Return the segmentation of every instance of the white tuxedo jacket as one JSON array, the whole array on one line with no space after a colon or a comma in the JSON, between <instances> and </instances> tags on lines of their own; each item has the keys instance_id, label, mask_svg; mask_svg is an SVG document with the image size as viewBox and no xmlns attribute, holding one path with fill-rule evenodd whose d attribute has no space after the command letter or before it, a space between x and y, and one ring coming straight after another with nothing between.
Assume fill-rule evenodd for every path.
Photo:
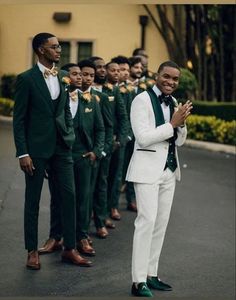
<instances>
[{"instance_id":1,"label":"white tuxedo jacket","mask_svg":"<svg viewBox=\"0 0 236 300\"><path fill-rule=\"evenodd\" d=\"M136 96L131 105L131 113L130 117L132 129L135 137L134 151L130 161L126 176L126 180L131 182L151 184L157 181L162 174L166 163L168 152L169 144L166 140L173 136L174 132L172 125L168 123L156 127L155 117L150 97L146 91ZM186 127L181 128L178 126L177 131L178 136L175 142L176 146L181 146L185 141L187 135L187 131ZM180 172L178 156L176 147L177 170L175 171L177 180L180 180Z\"/></svg>"}]
</instances>

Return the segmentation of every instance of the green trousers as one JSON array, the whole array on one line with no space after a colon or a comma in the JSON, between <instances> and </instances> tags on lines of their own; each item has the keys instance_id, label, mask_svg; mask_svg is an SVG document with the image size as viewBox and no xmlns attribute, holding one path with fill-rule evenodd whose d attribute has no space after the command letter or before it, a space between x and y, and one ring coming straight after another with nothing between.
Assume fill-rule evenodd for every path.
<instances>
[{"instance_id":1,"label":"green trousers","mask_svg":"<svg viewBox=\"0 0 236 300\"><path fill-rule=\"evenodd\" d=\"M62 232L64 239L64 244L66 248L71 249L75 248L75 192L73 170L73 162L70 150L64 150L58 149L54 155L50 159L38 158L32 158L35 169L33 176L25 174L26 187L25 194L24 219L25 248L29 251L38 249L38 224L39 206L45 171L49 167L51 171L55 176L55 181L60 197L62 213Z\"/></svg>"}]
</instances>

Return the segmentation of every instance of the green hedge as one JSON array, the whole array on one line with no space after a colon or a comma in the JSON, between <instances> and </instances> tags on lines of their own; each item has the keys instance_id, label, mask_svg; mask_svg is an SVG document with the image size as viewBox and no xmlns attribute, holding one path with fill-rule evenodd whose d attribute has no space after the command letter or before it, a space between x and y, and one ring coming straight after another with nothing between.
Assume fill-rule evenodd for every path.
<instances>
[{"instance_id":1,"label":"green hedge","mask_svg":"<svg viewBox=\"0 0 236 300\"><path fill-rule=\"evenodd\" d=\"M0 115L8 116L12 116L13 114L14 101L10 99L6 98L0 98Z\"/></svg>"},{"instance_id":2,"label":"green hedge","mask_svg":"<svg viewBox=\"0 0 236 300\"><path fill-rule=\"evenodd\" d=\"M187 120L188 138L196 140L206 141L227 144L236 145L236 120L231 121L227 121L219 119L214 116L207 116L191 115Z\"/></svg>"},{"instance_id":3,"label":"green hedge","mask_svg":"<svg viewBox=\"0 0 236 300\"><path fill-rule=\"evenodd\" d=\"M193 115L212 116L222 119L226 121L231 121L236 119L236 103L234 102L229 103L223 102L213 102L193 101L193 108L192 113Z\"/></svg>"}]
</instances>

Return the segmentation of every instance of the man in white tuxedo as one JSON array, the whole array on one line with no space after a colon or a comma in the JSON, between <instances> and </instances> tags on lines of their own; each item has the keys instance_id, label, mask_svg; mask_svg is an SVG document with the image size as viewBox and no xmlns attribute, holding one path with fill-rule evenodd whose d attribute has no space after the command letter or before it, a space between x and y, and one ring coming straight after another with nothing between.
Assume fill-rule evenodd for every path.
<instances>
[{"instance_id":1,"label":"man in white tuxedo","mask_svg":"<svg viewBox=\"0 0 236 300\"><path fill-rule=\"evenodd\" d=\"M132 281L133 281L131 293L135 296L152 297L151 289L166 291L172 290L171 286L161 281L158 275L158 269L159 259L169 218L174 194L176 179L180 181L180 172L177 151L177 146L181 146L185 141L187 134L187 130L185 124L185 120L189 115L192 108L192 104L189 100L183 105L177 103L176 99L171 95L178 87L180 75L180 69L178 65L170 60L161 64L158 70L157 75L156 83L153 88L147 90L136 96L132 103L131 110L131 124L136 141L135 142L134 151L127 172L126 180L134 183L137 202L138 212L135 222L135 229L133 242L132 265Z\"/></svg>"}]
</instances>

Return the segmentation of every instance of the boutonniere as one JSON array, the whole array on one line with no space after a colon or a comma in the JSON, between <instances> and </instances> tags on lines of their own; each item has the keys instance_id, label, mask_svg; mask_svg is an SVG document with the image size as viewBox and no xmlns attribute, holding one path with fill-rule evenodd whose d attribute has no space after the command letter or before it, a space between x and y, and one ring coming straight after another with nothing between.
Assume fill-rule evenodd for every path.
<instances>
[{"instance_id":1,"label":"boutonniere","mask_svg":"<svg viewBox=\"0 0 236 300\"><path fill-rule=\"evenodd\" d=\"M104 85L104 87L108 88L109 90L113 90L113 85L110 83L106 82Z\"/></svg>"},{"instance_id":2,"label":"boutonniere","mask_svg":"<svg viewBox=\"0 0 236 300\"><path fill-rule=\"evenodd\" d=\"M129 92L130 92L134 91L134 87L130 84L129 83L126 87Z\"/></svg>"},{"instance_id":3,"label":"boutonniere","mask_svg":"<svg viewBox=\"0 0 236 300\"><path fill-rule=\"evenodd\" d=\"M147 89L147 85L143 82L142 81L139 85L140 88L146 90Z\"/></svg>"},{"instance_id":4,"label":"boutonniere","mask_svg":"<svg viewBox=\"0 0 236 300\"><path fill-rule=\"evenodd\" d=\"M148 86L153 86L155 84L155 80L153 79L148 79L146 82Z\"/></svg>"},{"instance_id":5,"label":"boutonniere","mask_svg":"<svg viewBox=\"0 0 236 300\"><path fill-rule=\"evenodd\" d=\"M67 91L70 85L71 81L71 79L69 77L65 76L64 77L63 76L61 80L64 85L65 83L65 91Z\"/></svg>"},{"instance_id":6,"label":"boutonniere","mask_svg":"<svg viewBox=\"0 0 236 300\"><path fill-rule=\"evenodd\" d=\"M72 101L77 101L78 99L78 94L77 90L73 90L75 91L69 93L69 95Z\"/></svg>"},{"instance_id":7,"label":"boutonniere","mask_svg":"<svg viewBox=\"0 0 236 300\"><path fill-rule=\"evenodd\" d=\"M120 88L119 89L121 93L126 93L127 92L127 88L126 90L125 86L120 86Z\"/></svg>"},{"instance_id":8,"label":"boutonniere","mask_svg":"<svg viewBox=\"0 0 236 300\"><path fill-rule=\"evenodd\" d=\"M92 109L90 109L86 107L85 109L85 113L93 112L92 111Z\"/></svg>"},{"instance_id":9,"label":"boutonniere","mask_svg":"<svg viewBox=\"0 0 236 300\"><path fill-rule=\"evenodd\" d=\"M92 95L88 92L86 92L81 95L82 96L82 100L87 101L85 102L90 102L92 98Z\"/></svg>"}]
</instances>

